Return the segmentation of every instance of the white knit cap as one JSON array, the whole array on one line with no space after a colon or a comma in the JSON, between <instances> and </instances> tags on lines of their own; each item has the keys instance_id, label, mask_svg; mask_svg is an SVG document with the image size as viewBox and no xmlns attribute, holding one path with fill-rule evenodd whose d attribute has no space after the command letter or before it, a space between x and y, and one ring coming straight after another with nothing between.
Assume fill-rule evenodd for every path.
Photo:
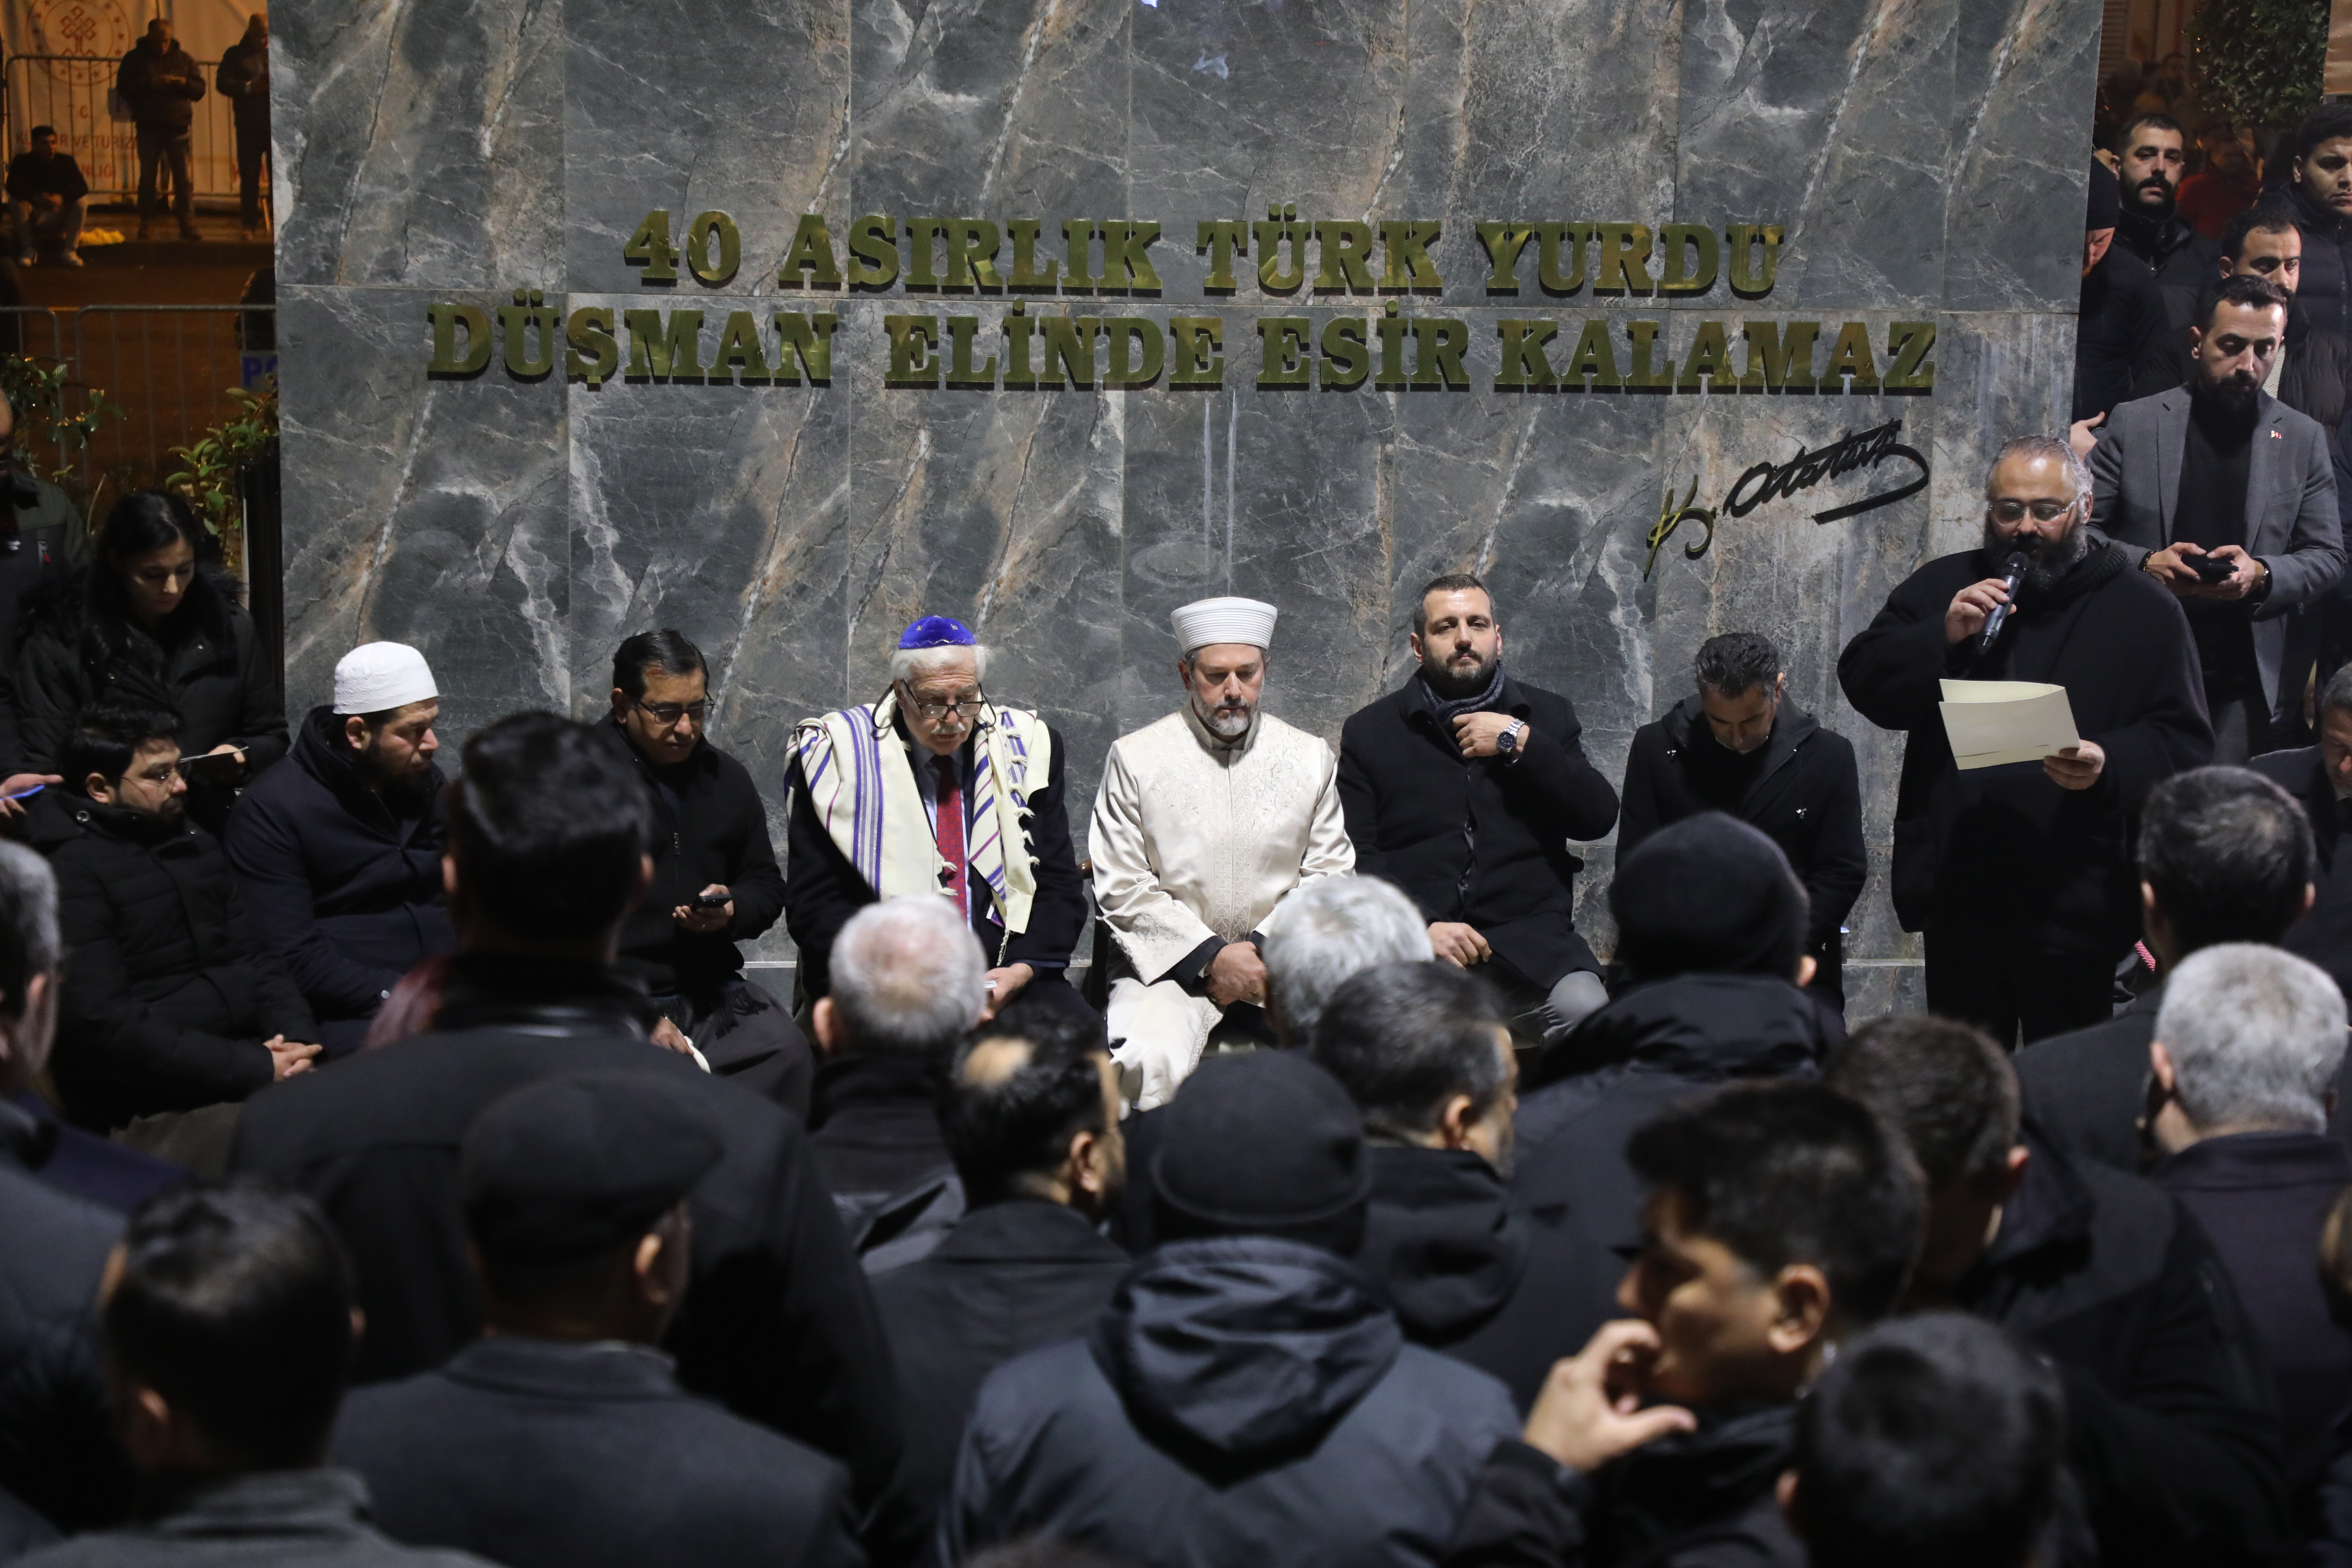
<instances>
[{"instance_id":1,"label":"white knit cap","mask_svg":"<svg viewBox=\"0 0 2352 1568\"><path fill-rule=\"evenodd\" d=\"M1243 644L1268 649L1278 612L1274 605L1244 597L1215 597L1174 609L1171 618L1180 647L1188 654L1202 647L1218 644Z\"/></svg>"},{"instance_id":2,"label":"white knit cap","mask_svg":"<svg viewBox=\"0 0 2352 1568\"><path fill-rule=\"evenodd\" d=\"M424 656L415 647L394 642L375 642L356 647L338 663L335 672L333 711L340 716L378 713L408 704L436 699L439 693Z\"/></svg>"}]
</instances>

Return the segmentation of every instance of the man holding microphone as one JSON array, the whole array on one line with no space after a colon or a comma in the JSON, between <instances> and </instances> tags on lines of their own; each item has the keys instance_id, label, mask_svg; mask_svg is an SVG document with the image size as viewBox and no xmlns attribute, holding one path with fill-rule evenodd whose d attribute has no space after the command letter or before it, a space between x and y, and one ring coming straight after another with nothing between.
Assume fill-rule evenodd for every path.
<instances>
[{"instance_id":1,"label":"man holding microphone","mask_svg":"<svg viewBox=\"0 0 2352 1568\"><path fill-rule=\"evenodd\" d=\"M2113 969L2138 932L2139 899L2129 844L2139 805L2158 780L2209 761L2213 747L2194 641L2176 599L2086 523L2093 492L2090 472L2061 437L2034 436L2008 442L1990 469L1982 546L1927 563L1894 590L1876 619L1844 648L1838 672L1848 700L1875 725L1908 731L1895 816L1892 896L1904 929L1926 933L1928 1009L1982 1026L2006 1046L2096 1023L2111 1014ZM2081 743L2041 761L1959 771L1938 708L1946 679L2038 681L2064 687ZM2013 587L2005 568L2012 553L2025 558ZM2005 607L1994 637L1984 633Z\"/></svg>"}]
</instances>

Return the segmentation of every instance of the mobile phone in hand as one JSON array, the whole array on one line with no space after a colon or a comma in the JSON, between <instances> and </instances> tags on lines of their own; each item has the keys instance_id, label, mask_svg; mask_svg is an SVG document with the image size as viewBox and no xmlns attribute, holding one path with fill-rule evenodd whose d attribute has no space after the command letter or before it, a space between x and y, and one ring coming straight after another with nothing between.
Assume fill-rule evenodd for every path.
<instances>
[{"instance_id":1,"label":"mobile phone in hand","mask_svg":"<svg viewBox=\"0 0 2352 1568\"><path fill-rule=\"evenodd\" d=\"M691 901L692 907L708 910L721 910L730 901L730 894L721 893L698 893Z\"/></svg>"}]
</instances>

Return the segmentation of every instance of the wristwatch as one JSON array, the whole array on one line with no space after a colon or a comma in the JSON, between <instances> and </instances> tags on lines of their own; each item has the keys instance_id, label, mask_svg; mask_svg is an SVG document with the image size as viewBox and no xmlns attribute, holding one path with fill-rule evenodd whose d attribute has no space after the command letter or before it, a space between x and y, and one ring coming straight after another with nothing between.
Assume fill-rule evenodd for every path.
<instances>
[{"instance_id":1,"label":"wristwatch","mask_svg":"<svg viewBox=\"0 0 2352 1568\"><path fill-rule=\"evenodd\" d=\"M1518 749L1519 736L1526 728L1524 721L1514 720L1497 737L1496 742L1496 753L1507 760L1516 760Z\"/></svg>"}]
</instances>

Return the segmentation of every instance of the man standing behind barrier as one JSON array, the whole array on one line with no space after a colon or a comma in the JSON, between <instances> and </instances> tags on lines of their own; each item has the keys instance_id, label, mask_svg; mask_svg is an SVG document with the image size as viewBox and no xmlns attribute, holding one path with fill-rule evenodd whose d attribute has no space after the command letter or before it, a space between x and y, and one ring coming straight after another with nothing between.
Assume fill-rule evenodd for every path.
<instances>
[{"instance_id":1,"label":"man standing behind barrier","mask_svg":"<svg viewBox=\"0 0 2352 1568\"><path fill-rule=\"evenodd\" d=\"M1894 829L1893 900L1905 930L1927 931L1927 998L1931 1012L1979 1024L2005 1045L2084 1026L2110 1016L2113 968L2138 932L2139 898L2127 848L2140 803L2160 779L2209 760L2212 747L2192 637L2177 603L2149 575L2130 571L2131 554L2086 529L2091 475L2062 438L2032 436L2010 441L1991 468L1982 547L1928 562L1895 589L1872 625L1847 645L1839 663L1840 684L1857 710L1881 728L1908 731ZM1960 772L1940 719L1941 681L1952 679L2042 681L2065 687L2080 743L2042 761ZM2015 552L2029 563L2014 596L2003 584L2003 562ZM2007 604L2014 608L1989 651L1981 647L1991 612Z\"/></svg>"},{"instance_id":2,"label":"man standing behind barrier","mask_svg":"<svg viewBox=\"0 0 2352 1568\"><path fill-rule=\"evenodd\" d=\"M1353 870L1330 749L1323 741L1259 711L1276 609L1257 600L1222 596L1173 611L1186 702L1179 711L1115 742L1108 756L1089 832L1097 900L1116 943L1107 1018L1126 1094L1142 1110L1163 1104L1197 1065L1213 1029L1237 1006L1249 1013L1266 1005L1266 975L1260 946L1285 898L1302 882Z\"/></svg>"},{"instance_id":3,"label":"man standing behind barrier","mask_svg":"<svg viewBox=\"0 0 2352 1568\"><path fill-rule=\"evenodd\" d=\"M265 15L254 12L239 42L224 52L215 82L221 93L233 100L242 237L250 241L266 235L261 201L261 181L264 165L270 157L270 122L268 22Z\"/></svg>"},{"instance_id":4,"label":"man standing behind barrier","mask_svg":"<svg viewBox=\"0 0 2352 1568\"><path fill-rule=\"evenodd\" d=\"M151 238L152 220L162 210L161 176L168 170L181 238L193 241L202 238L193 221L192 140L193 105L205 95L205 82L195 61L174 40L171 25L160 16L150 22L142 40L122 58L114 89L134 121L141 174L139 196L139 239Z\"/></svg>"},{"instance_id":5,"label":"man standing behind barrier","mask_svg":"<svg viewBox=\"0 0 2352 1568\"><path fill-rule=\"evenodd\" d=\"M1342 731L1339 787L1359 870L1393 881L1420 907L1438 958L1489 975L1509 1001L1513 1030L1532 1044L1563 1033L1607 1001L1598 961L1573 924L1574 877L1582 866L1568 843L1600 839L1617 822L1618 796L1582 752L1580 722L1569 700L1516 680L1503 667L1503 639L1491 595L1475 574L1449 573L1429 583L1415 605L1411 645L1419 668L1401 688L1352 715Z\"/></svg>"}]
</instances>

